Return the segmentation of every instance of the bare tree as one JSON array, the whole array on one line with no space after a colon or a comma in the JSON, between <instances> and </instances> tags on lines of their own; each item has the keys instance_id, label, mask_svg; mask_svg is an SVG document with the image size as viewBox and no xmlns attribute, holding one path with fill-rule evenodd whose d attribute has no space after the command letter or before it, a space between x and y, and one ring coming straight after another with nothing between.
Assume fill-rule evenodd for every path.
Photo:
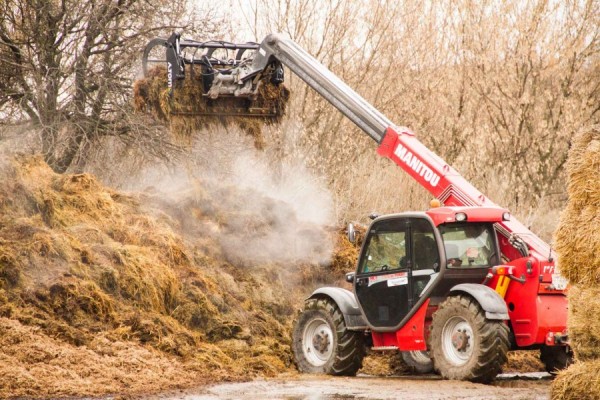
<instances>
[{"instance_id":1,"label":"bare tree","mask_svg":"<svg viewBox=\"0 0 600 400\"><path fill-rule=\"evenodd\" d=\"M133 141L137 135L146 135L146 129L136 129L129 111L131 81L140 70L140 54L149 37L169 34L175 28L193 32L195 22L206 32L214 31L219 20L206 9L201 20L185 0L165 2L157 0L7 0L0 3L0 12L3 17L0 21L0 114L7 120L30 121L39 132L42 151L47 162L58 172L63 172L84 158L86 149L93 147L102 137L111 136ZM153 130L154 140L158 137Z\"/></svg>"}]
</instances>

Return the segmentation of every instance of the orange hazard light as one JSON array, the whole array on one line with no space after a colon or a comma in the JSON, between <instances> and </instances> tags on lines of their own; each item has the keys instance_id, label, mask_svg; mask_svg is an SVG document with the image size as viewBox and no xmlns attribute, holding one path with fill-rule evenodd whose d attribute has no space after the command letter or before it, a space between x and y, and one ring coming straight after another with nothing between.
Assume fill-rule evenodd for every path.
<instances>
[{"instance_id":1,"label":"orange hazard light","mask_svg":"<svg viewBox=\"0 0 600 400\"><path fill-rule=\"evenodd\" d=\"M494 274L504 276L512 274L511 267L507 266L499 265L501 266L497 266L493 267L492 271Z\"/></svg>"}]
</instances>

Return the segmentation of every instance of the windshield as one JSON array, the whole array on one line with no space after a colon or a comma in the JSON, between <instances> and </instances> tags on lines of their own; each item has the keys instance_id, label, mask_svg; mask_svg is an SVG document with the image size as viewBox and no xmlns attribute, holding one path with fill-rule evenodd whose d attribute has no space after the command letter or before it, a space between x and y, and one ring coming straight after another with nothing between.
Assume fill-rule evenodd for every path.
<instances>
[{"instance_id":1,"label":"windshield","mask_svg":"<svg viewBox=\"0 0 600 400\"><path fill-rule=\"evenodd\" d=\"M448 268L486 268L497 264L497 253L495 247L494 233L492 225L488 223L466 223L464 224L450 224L440 226L440 230L444 243Z\"/></svg>"},{"instance_id":2,"label":"windshield","mask_svg":"<svg viewBox=\"0 0 600 400\"><path fill-rule=\"evenodd\" d=\"M367 250L366 256L363 260L363 264L361 267L361 272L365 273L399 269L407 265L402 265L406 255L406 251L405 232L384 232L376 233L371 236Z\"/></svg>"}]
</instances>

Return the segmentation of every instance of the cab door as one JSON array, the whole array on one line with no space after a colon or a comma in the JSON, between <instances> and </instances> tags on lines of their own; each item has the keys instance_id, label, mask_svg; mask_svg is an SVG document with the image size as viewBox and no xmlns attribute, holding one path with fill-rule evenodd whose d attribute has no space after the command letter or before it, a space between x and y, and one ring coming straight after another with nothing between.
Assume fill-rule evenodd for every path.
<instances>
[{"instance_id":1,"label":"cab door","mask_svg":"<svg viewBox=\"0 0 600 400\"><path fill-rule=\"evenodd\" d=\"M354 283L356 297L370 326L384 330L397 328L403 319L410 314L421 293L439 266L439 257L432 224L426 218L404 217L393 217L374 222L371 226L360 255L359 264Z\"/></svg>"}]
</instances>

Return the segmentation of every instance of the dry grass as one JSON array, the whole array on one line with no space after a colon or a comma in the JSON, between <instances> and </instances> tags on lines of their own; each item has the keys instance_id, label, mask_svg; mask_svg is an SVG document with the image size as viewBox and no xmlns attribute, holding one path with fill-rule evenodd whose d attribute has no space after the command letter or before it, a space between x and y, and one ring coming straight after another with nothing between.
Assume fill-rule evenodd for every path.
<instances>
[{"instance_id":1,"label":"dry grass","mask_svg":"<svg viewBox=\"0 0 600 400\"><path fill-rule=\"evenodd\" d=\"M363 366L359 372L359 373L376 376L407 375L412 373L411 369L412 368L405 364L400 353L398 352L372 352L363 360Z\"/></svg>"},{"instance_id":2,"label":"dry grass","mask_svg":"<svg viewBox=\"0 0 600 400\"><path fill-rule=\"evenodd\" d=\"M356 243L352 243L347 239L346 226L338 231L336 237L335 249L332 261L331 269L343 274L344 273L350 272L355 270L359 252L362 241L366 233L366 227L362 226L355 226L356 235L357 235Z\"/></svg>"},{"instance_id":3,"label":"dry grass","mask_svg":"<svg viewBox=\"0 0 600 400\"><path fill-rule=\"evenodd\" d=\"M503 368L503 372L534 372L545 371L545 368L540 359L540 355L539 351L527 350L519 350L517 351L510 351L508 354L508 362Z\"/></svg>"},{"instance_id":4,"label":"dry grass","mask_svg":"<svg viewBox=\"0 0 600 400\"><path fill-rule=\"evenodd\" d=\"M379 376L402 375L409 375L414 373L409 366L405 364L400 354L395 352L373 352L363 361L363 367L359 372L369 375ZM511 351L508 355L508 362L503 368L503 372L534 372L543 371L546 369L539 358L539 351Z\"/></svg>"},{"instance_id":5,"label":"dry grass","mask_svg":"<svg viewBox=\"0 0 600 400\"><path fill-rule=\"evenodd\" d=\"M0 396L25 397L94 396L110 393L145 393L172 388L186 387L192 380L199 384L207 381L198 375L198 368L188 368L177 357L169 357L152 349L122 341L113 341L99 334L87 346L77 346L66 344L61 340L48 335L40 327L27 326L14 319L0 318Z\"/></svg>"}]
</instances>

